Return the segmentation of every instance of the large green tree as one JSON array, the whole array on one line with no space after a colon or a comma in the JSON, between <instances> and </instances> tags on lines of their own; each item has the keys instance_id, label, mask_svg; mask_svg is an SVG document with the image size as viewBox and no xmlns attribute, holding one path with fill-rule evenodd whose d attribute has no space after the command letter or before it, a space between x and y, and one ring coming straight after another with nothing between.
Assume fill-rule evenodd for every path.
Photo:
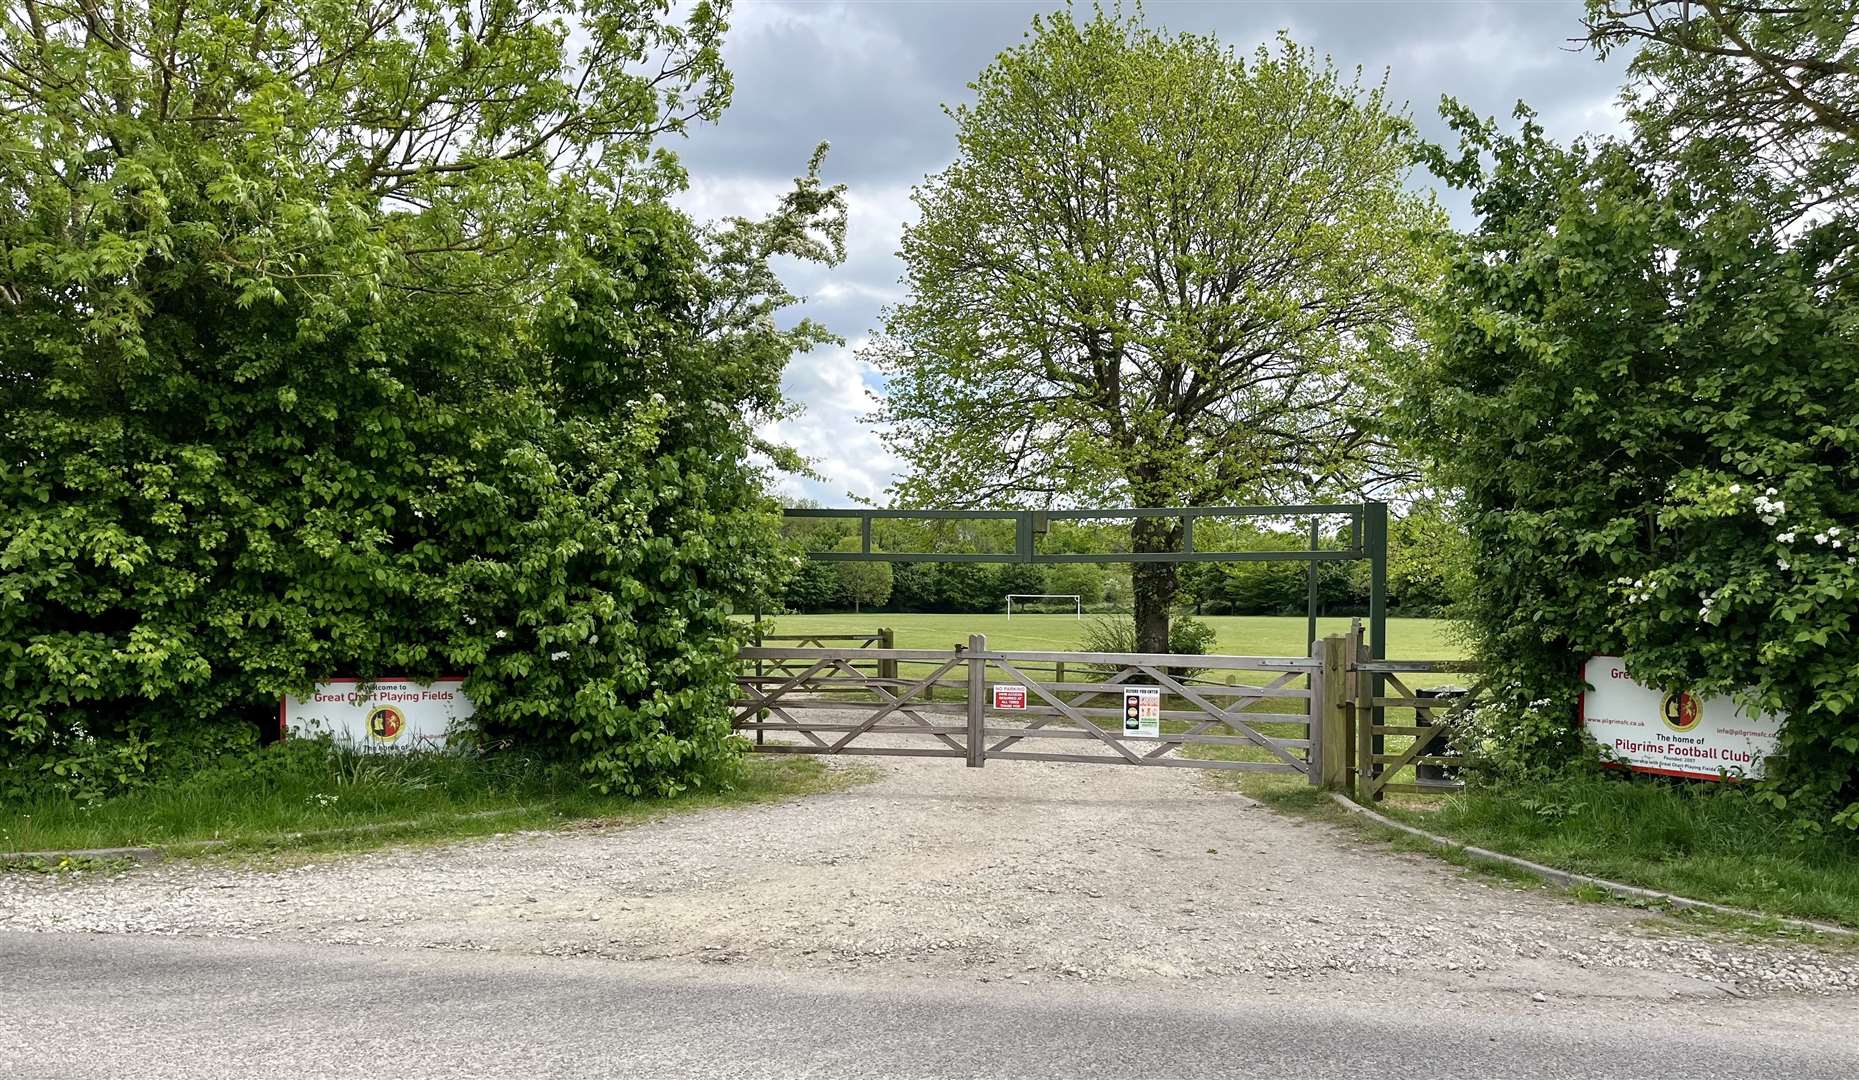
<instances>
[{"instance_id":1,"label":"large green tree","mask_svg":"<svg viewBox=\"0 0 1859 1080\"><path fill-rule=\"evenodd\" d=\"M1415 239L1440 224L1434 207L1406 190L1411 129L1378 88L1364 88L1289 42L1244 59L1205 36L1171 35L1101 12L1081 25L1068 12L1035 20L1029 40L1003 53L974 83L975 102L953 109L958 160L916 190L921 216L902 241L910 298L891 312L871 355L889 378L879 417L912 472L895 493L905 505L964 505L1006 500L1034 504L1188 506L1308 496L1317 476L1340 488L1358 480L1376 445L1357 419L1365 404L1355 372L1376 340L1404 333L1403 291L1429 272L1428 247ZM1173 564L1143 563L1133 573L1141 647L1163 652L1177 579ZM1154 553L1179 548L1179 524L1152 518L1133 525L1133 550Z\"/></svg>"},{"instance_id":2,"label":"large green tree","mask_svg":"<svg viewBox=\"0 0 1859 1080\"><path fill-rule=\"evenodd\" d=\"M284 694L331 675L466 674L486 738L575 757L602 789L673 792L728 759L729 597L762 589L777 545L761 477L744 463L754 421L778 408L781 365L824 334L808 322L777 330L776 311L794 301L768 268L774 257L834 258L841 234L839 193L809 175L769 218L700 230L664 200L683 178L656 140L723 109L730 87L719 57L723 8L645 0L126 1L110 5L36 0L0 7L0 515L0 768L14 789L43 779L91 794L133 779L185 744L241 740Z\"/></svg>"}]
</instances>

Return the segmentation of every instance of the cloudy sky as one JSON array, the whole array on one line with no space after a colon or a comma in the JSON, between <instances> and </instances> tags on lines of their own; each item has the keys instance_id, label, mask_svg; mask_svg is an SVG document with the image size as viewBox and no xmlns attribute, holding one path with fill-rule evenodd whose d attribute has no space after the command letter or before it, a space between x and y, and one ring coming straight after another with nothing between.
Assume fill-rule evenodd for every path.
<instances>
[{"instance_id":1,"label":"cloudy sky","mask_svg":"<svg viewBox=\"0 0 1859 1080\"><path fill-rule=\"evenodd\" d=\"M827 484L789 477L784 489L832 505L847 505L849 496L880 498L900 464L885 451L875 429L862 422L883 382L855 356L863 340L879 326L881 308L902 298L896 249L903 227L914 219L910 187L948 164L954 153L952 127L941 106L968 100L968 83L1003 49L1023 40L1033 15L1059 8L1063 0L738 0L725 55L735 77L734 103L719 124L695 131L678 150L693 178L683 204L700 218L766 210L822 140L832 143L827 178L850 187L849 259L837 268L796 267L789 281L807 299L806 311L846 338L847 345L796 357L784 379L788 393L806 412L769 432L815 461ZM1281 31L1375 80L1386 72L1394 99L1405 102L1427 136L1447 138L1436 107L1442 95L1451 95L1485 114L1507 117L1520 98L1535 108L1553 137L1615 130L1622 61L1600 62L1570 42L1580 31L1581 0L1301 0L1292 3L1239 0L1148 0L1147 19L1171 30L1209 32L1245 53ZM1463 199L1448 191L1440 199L1464 223Z\"/></svg>"}]
</instances>

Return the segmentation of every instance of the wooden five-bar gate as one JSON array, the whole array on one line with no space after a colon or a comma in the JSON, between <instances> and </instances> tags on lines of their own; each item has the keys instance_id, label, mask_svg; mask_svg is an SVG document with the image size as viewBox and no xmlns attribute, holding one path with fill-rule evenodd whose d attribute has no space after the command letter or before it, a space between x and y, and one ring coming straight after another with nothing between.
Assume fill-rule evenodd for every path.
<instances>
[{"instance_id":1,"label":"wooden five-bar gate","mask_svg":"<svg viewBox=\"0 0 1859 1080\"><path fill-rule=\"evenodd\" d=\"M793 646L762 643L744 650L733 726L755 736L757 752L961 758L972 768L996 759L1259 771L1302 775L1311 782L1379 798L1384 791L1456 790L1451 780L1394 782L1410 765L1446 763L1442 723L1427 723L1446 703L1420 697L1398 681L1398 673L1472 670L1471 665L1449 661L1376 661L1368 657L1359 632L1319 640L1307 658L991 650L982 634L949 649L900 649L882 632L854 637L855 647L832 647L816 636ZM1132 725L1126 693L1145 687L1157 706L1151 726ZM1413 724L1386 724L1385 709L1415 709ZM1391 751L1386 737L1409 742ZM1400 693L1384 694L1386 680Z\"/></svg>"}]
</instances>

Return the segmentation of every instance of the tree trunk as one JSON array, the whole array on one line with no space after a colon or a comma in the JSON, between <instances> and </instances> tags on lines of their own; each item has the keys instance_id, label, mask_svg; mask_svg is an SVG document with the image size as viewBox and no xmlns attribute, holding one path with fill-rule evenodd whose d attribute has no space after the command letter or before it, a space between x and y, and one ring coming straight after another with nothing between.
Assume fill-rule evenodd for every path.
<instances>
[{"instance_id":1,"label":"tree trunk","mask_svg":"<svg viewBox=\"0 0 1859 1080\"><path fill-rule=\"evenodd\" d=\"M1149 653L1169 653L1170 611L1178 588L1178 563L1135 563L1132 568L1132 582L1137 651ZM1137 519L1132 529L1132 550L1136 552L1173 552L1179 550L1181 527L1179 520L1163 518Z\"/></svg>"}]
</instances>

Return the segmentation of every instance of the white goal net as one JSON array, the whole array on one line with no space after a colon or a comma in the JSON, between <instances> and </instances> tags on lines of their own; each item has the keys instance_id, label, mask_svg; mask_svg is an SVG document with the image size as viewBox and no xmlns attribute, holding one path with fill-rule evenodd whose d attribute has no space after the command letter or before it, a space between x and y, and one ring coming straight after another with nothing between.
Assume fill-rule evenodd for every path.
<instances>
[{"instance_id":1,"label":"white goal net","mask_svg":"<svg viewBox=\"0 0 1859 1080\"><path fill-rule=\"evenodd\" d=\"M1084 614L1081 594L1007 594L1006 599L1006 615L1010 620L1014 612L1015 601L1021 601L1023 615L1028 613L1024 610L1026 600L1068 600L1072 602L1076 618L1082 620Z\"/></svg>"}]
</instances>

